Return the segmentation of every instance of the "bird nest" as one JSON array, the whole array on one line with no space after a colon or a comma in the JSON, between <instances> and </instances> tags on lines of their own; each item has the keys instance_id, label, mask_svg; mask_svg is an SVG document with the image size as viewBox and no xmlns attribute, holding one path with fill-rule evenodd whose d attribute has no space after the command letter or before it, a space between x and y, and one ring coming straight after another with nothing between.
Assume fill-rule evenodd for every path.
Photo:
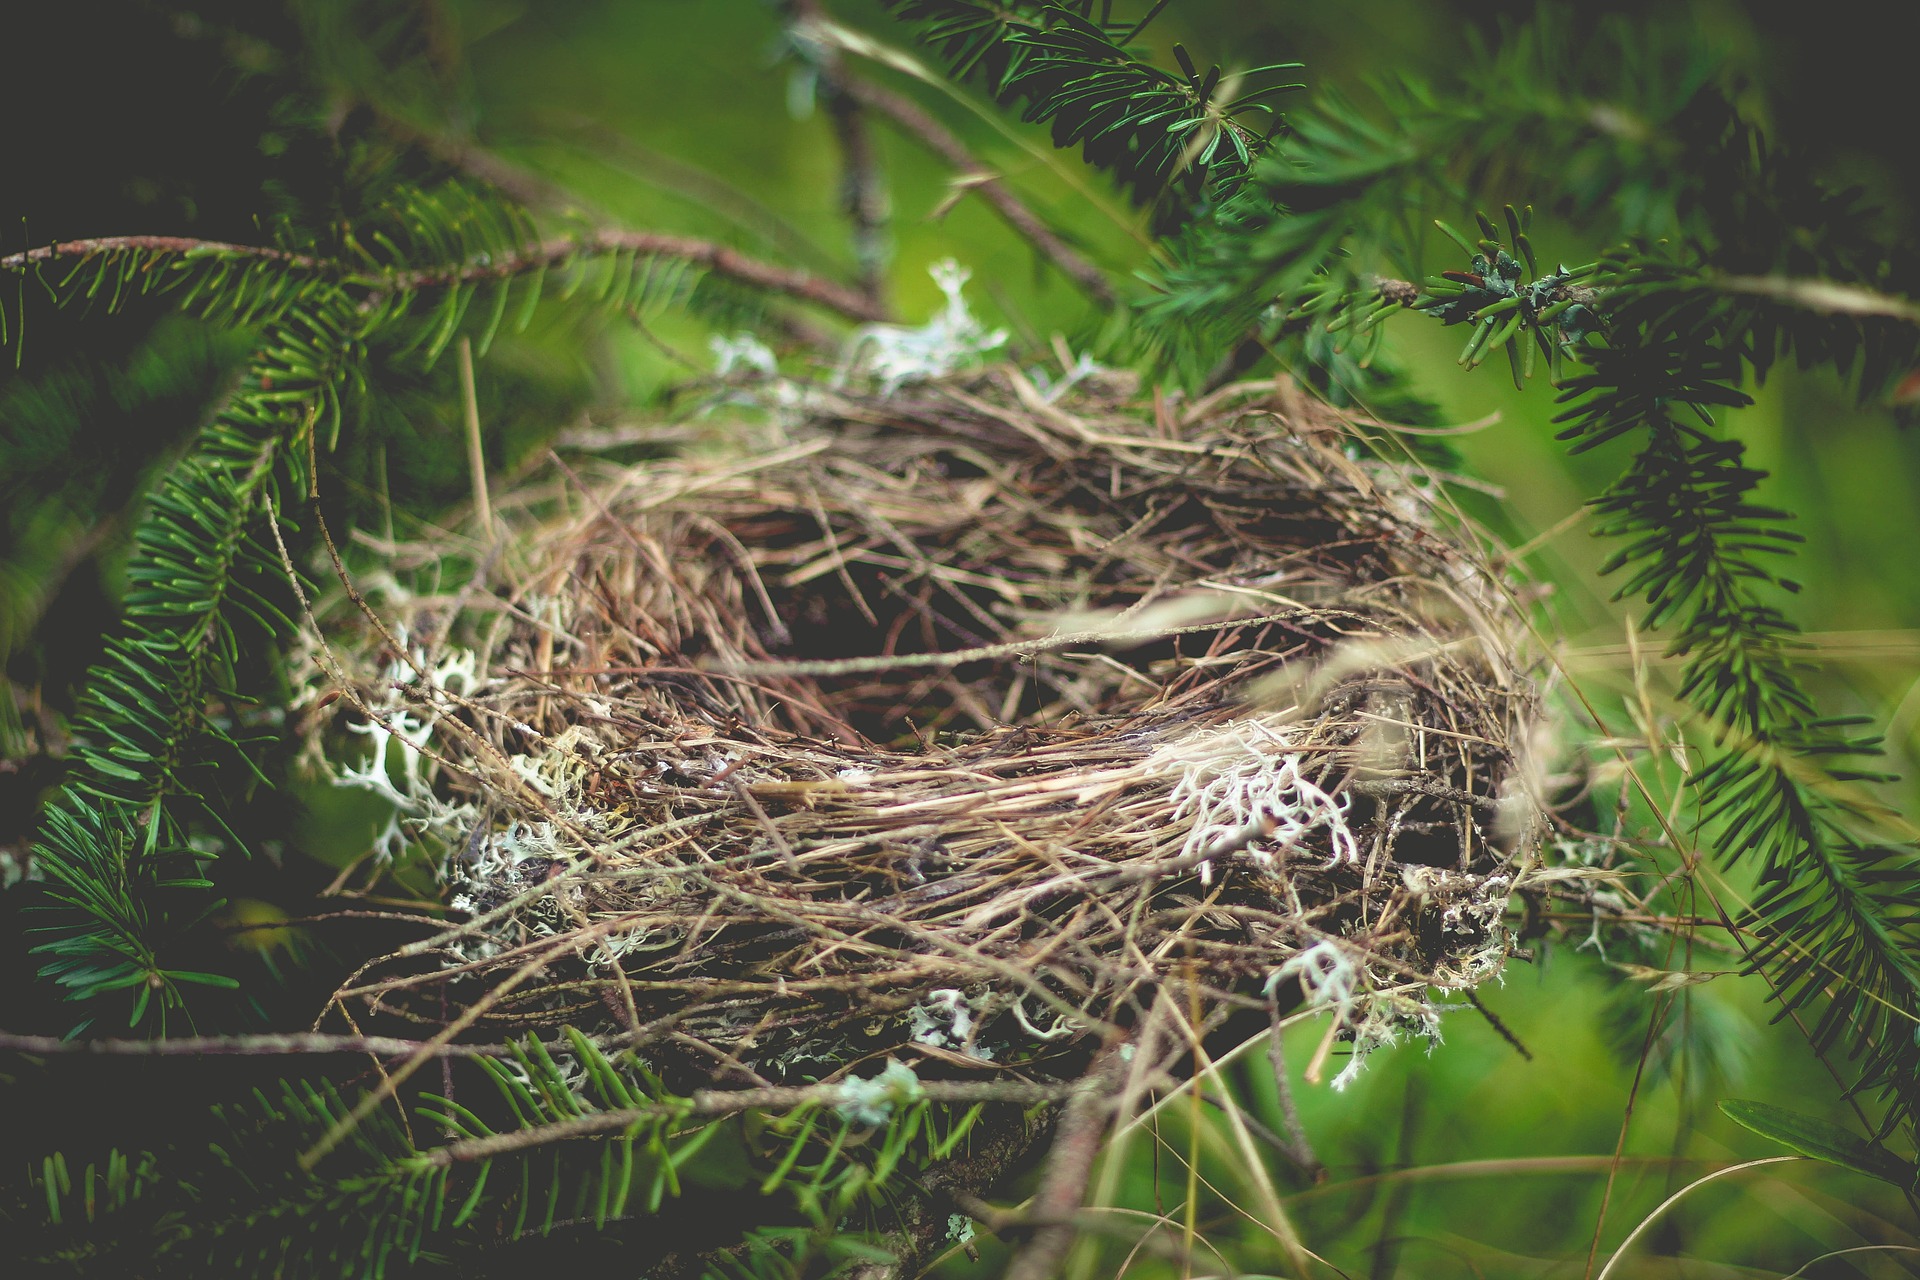
<instances>
[{"instance_id":1,"label":"bird nest","mask_svg":"<svg viewBox=\"0 0 1920 1280\"><path fill-rule=\"evenodd\" d=\"M621 1035L663 1074L767 1082L829 1078L889 1058L934 1071L1048 1070L1169 1016L1204 1034L1306 1005L1331 1007L1354 1057L1407 1031L1431 1034L1448 998L1495 976L1514 948L1505 905L1527 876L1539 835L1515 755L1536 705L1515 656L1518 617L1502 579L1435 514L1437 488L1416 469L1363 460L1335 412L1271 381L1149 406L1098 374L1052 395L1005 367L868 394L779 380L723 394L712 445L638 463L565 462L510 495L491 552L449 537L383 547L393 568L327 607L316 657L348 702L312 721L371 741L340 777L394 802L382 855L430 858L443 874L451 923L361 975L342 993L399 1016L502 1032L574 1023Z\"/></svg>"}]
</instances>

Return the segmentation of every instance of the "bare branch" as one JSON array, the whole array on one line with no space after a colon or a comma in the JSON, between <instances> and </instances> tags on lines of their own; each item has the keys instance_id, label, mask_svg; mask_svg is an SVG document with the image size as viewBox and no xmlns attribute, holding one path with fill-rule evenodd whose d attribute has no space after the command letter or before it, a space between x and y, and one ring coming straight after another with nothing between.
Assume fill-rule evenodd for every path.
<instances>
[{"instance_id":1,"label":"bare branch","mask_svg":"<svg viewBox=\"0 0 1920 1280\"><path fill-rule=\"evenodd\" d=\"M863 293L878 306L883 301L888 250L886 228L888 217L887 195L861 101L851 91L838 49L809 37L810 26L823 17L820 0L789 0L790 28L796 49L812 64L820 79L820 99L832 126L844 163L840 206L851 224L853 245Z\"/></svg>"},{"instance_id":2,"label":"bare branch","mask_svg":"<svg viewBox=\"0 0 1920 1280\"><path fill-rule=\"evenodd\" d=\"M1040 1224L1006 1271L1006 1280L1051 1280L1060 1273L1077 1234L1073 1219L1082 1206L1092 1169L1102 1147L1112 1112L1113 1095L1123 1064L1120 1051L1125 1045L1114 1045L1103 1051L1080 1081L1061 1114L1029 1217Z\"/></svg>"},{"instance_id":3,"label":"bare branch","mask_svg":"<svg viewBox=\"0 0 1920 1280\"><path fill-rule=\"evenodd\" d=\"M385 1057L403 1057L422 1052L449 1057L511 1057L512 1049L505 1045L442 1044L386 1037L302 1033L180 1038L157 1040L125 1039L68 1039L0 1032L0 1050L44 1056L65 1055L145 1057L242 1056L369 1054Z\"/></svg>"}]
</instances>

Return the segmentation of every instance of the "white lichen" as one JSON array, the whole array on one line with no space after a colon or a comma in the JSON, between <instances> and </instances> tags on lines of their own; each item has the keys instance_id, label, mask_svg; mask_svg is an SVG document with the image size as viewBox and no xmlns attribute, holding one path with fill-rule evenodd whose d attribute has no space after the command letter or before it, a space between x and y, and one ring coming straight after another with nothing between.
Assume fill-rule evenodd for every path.
<instances>
[{"instance_id":1,"label":"white lichen","mask_svg":"<svg viewBox=\"0 0 1920 1280\"><path fill-rule=\"evenodd\" d=\"M709 348L715 359L715 376L725 378L739 370L747 370L767 378L778 376L777 358L770 348L750 333L743 332L730 337L716 335L709 339Z\"/></svg>"},{"instance_id":2,"label":"white lichen","mask_svg":"<svg viewBox=\"0 0 1920 1280\"><path fill-rule=\"evenodd\" d=\"M960 989L944 988L931 991L922 1001L908 1010L908 1032L913 1041L937 1048L950 1049L981 1060L992 1060L992 1050L975 1043L980 1026L980 1014L991 999L990 995L970 999Z\"/></svg>"},{"instance_id":3,"label":"white lichen","mask_svg":"<svg viewBox=\"0 0 1920 1280\"><path fill-rule=\"evenodd\" d=\"M36 881L43 878L29 847L23 847L16 849L0 848L0 891L23 881Z\"/></svg>"},{"instance_id":4,"label":"white lichen","mask_svg":"<svg viewBox=\"0 0 1920 1280\"><path fill-rule=\"evenodd\" d=\"M1285 728L1264 718L1243 718L1219 727L1188 734L1157 747L1149 762L1156 772L1177 776L1170 800L1170 823L1185 830L1180 854L1192 859L1213 848L1239 846L1259 865L1270 872L1280 869L1277 854L1296 847L1308 833L1324 830L1331 850L1326 866L1358 862L1358 846L1346 820L1346 801L1334 799L1299 771L1297 752ZM1202 882L1211 883L1211 858L1198 864ZM1265 834L1248 838L1255 827L1265 828Z\"/></svg>"},{"instance_id":5,"label":"white lichen","mask_svg":"<svg viewBox=\"0 0 1920 1280\"><path fill-rule=\"evenodd\" d=\"M478 818L473 804L454 804L437 795L429 750L442 715L443 694L467 697L477 684L477 657L472 651L450 646L434 658L418 647L389 663L377 685L378 698L366 701L369 718L348 724L349 731L369 740L369 753L359 765L335 765L334 784L371 791L393 805L387 819L372 841L372 854L381 863L389 863L404 853L409 841L431 836L447 844ZM399 639L406 644L405 629L398 629Z\"/></svg>"},{"instance_id":6,"label":"white lichen","mask_svg":"<svg viewBox=\"0 0 1920 1280\"><path fill-rule=\"evenodd\" d=\"M850 342L835 384L844 385L854 376L875 380L882 395L890 394L906 383L941 377L970 365L1007 343L1008 331L988 328L970 311L961 292L971 273L950 259L934 263L929 273L946 299L943 308L923 326L872 324L861 327Z\"/></svg>"},{"instance_id":7,"label":"white lichen","mask_svg":"<svg viewBox=\"0 0 1920 1280\"><path fill-rule=\"evenodd\" d=\"M841 1084L835 1108L840 1115L852 1123L868 1127L878 1127L886 1124L898 1107L910 1104L924 1097L924 1089L910 1066L890 1058L879 1076L868 1078L850 1078Z\"/></svg>"}]
</instances>

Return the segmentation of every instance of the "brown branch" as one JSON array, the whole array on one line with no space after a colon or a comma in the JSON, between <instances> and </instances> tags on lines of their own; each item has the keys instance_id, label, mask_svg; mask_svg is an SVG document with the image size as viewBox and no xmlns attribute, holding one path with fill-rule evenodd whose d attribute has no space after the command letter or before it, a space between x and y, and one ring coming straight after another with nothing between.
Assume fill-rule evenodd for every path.
<instances>
[{"instance_id":1,"label":"brown branch","mask_svg":"<svg viewBox=\"0 0 1920 1280\"><path fill-rule=\"evenodd\" d=\"M843 79L844 90L863 105L890 119L960 173L956 182L978 194L1012 228L1046 256L1090 298L1103 306L1113 306L1117 300L1105 273L1079 253L1015 196L999 175L980 163L957 135L910 98L885 87L850 76Z\"/></svg>"},{"instance_id":2,"label":"brown branch","mask_svg":"<svg viewBox=\"0 0 1920 1280\"><path fill-rule=\"evenodd\" d=\"M257 1056L323 1054L366 1054L401 1057L423 1052L446 1057L512 1057L511 1047L503 1045L441 1044L377 1036L296 1033L219 1037L199 1037L156 1040L116 1039L67 1039L0 1032L0 1050L45 1056L66 1055L147 1057L164 1056Z\"/></svg>"},{"instance_id":3,"label":"brown branch","mask_svg":"<svg viewBox=\"0 0 1920 1280\"><path fill-rule=\"evenodd\" d=\"M86 258L104 254L137 251L187 254L196 253L232 257L249 257L283 262L311 270L345 271L341 265L330 260L266 247L174 236L146 235L129 235L74 240L56 243L0 257L0 270L22 271L32 266L70 258Z\"/></svg>"},{"instance_id":4,"label":"brown branch","mask_svg":"<svg viewBox=\"0 0 1920 1280\"><path fill-rule=\"evenodd\" d=\"M723 245L682 236L607 228L544 242L519 252L455 267L396 273L384 278L393 288L414 289L506 279L538 268L556 265L581 254L632 253L679 259L751 286L801 299L860 322L880 322L888 318L885 310L850 287L803 272L756 260Z\"/></svg>"},{"instance_id":5,"label":"brown branch","mask_svg":"<svg viewBox=\"0 0 1920 1280\"><path fill-rule=\"evenodd\" d=\"M870 133L866 126L864 104L851 91L841 57L835 47L809 38L809 27L823 18L820 0L789 0L788 7L795 47L817 72L823 92L819 95L843 157L841 208L851 225L853 246L863 294L877 306L883 303L887 254L886 231L889 204Z\"/></svg>"}]
</instances>

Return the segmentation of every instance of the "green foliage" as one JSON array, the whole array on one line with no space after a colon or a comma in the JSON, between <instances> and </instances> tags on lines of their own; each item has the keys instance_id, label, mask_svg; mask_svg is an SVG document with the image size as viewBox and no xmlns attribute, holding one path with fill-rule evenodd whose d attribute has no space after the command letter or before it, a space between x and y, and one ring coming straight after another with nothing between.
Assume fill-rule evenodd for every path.
<instances>
[{"instance_id":1,"label":"green foliage","mask_svg":"<svg viewBox=\"0 0 1920 1280\"><path fill-rule=\"evenodd\" d=\"M48 1157L1 1214L15 1259L46 1274L99 1274L92 1268L117 1263L131 1273L158 1276L188 1274L205 1267L264 1274L382 1276L396 1260L420 1258L430 1229L443 1221L448 1172L416 1157L405 1130L389 1112L376 1115L324 1166L308 1174L291 1161L292 1144L319 1133L345 1113L344 1103L330 1086L289 1082L216 1111L210 1140L196 1150L127 1156L117 1152L73 1175L61 1155Z\"/></svg>"},{"instance_id":2,"label":"green foliage","mask_svg":"<svg viewBox=\"0 0 1920 1280\"><path fill-rule=\"evenodd\" d=\"M1821 715L1807 687L1780 557L1796 543L1742 445L1716 421L1784 360L1839 375L1871 402L1920 364L1916 271L1856 193L1826 189L1739 112L1698 43L1650 46L1640 25L1603 22L1589 38L1547 19L1476 50L1449 85L1382 79L1367 98L1328 95L1276 131L1248 123L1285 84L1240 91L1235 75L1152 66L1133 48L1142 28L1089 1L886 0L953 71L1110 174L1169 239L1128 351L1197 386L1277 360L1327 396L1393 422L1432 419L1382 352L1390 320L1408 308L1463 330L1468 369L1501 352L1517 384L1543 364L1560 388L1571 450L1630 449L1620 476L1593 503L1626 595L1665 633L1707 762L1691 779L1702 823L1692 844L1726 865L1753 864L1762 894L1734 923L1779 1000L1823 1051L1847 1050L1862 1088L1884 1093L1888 1131L1920 1112L1920 963L1915 962L1920 866L1895 822L1859 786L1875 780L1857 724ZM262 661L291 626L273 520L302 563L316 460L366 427L394 369L418 375L464 335L482 352L549 298L593 316L712 306L751 314L754 294L643 238L539 237L525 214L489 190L399 177L376 154L334 216L279 224L255 247L139 237L69 243L1 260L20 288L0 301L0 340L20 343L30 288L77 315L156 298L254 354L230 394L160 481L135 533L124 622L87 678L69 770L36 850L57 908L43 917L45 974L93 1017L171 1030L197 989L236 985L191 960L190 939L215 902L212 858L238 846L222 815L250 779L272 675ZM23 1255L52 1267L375 1275L583 1222L596 1228L668 1213L696 1159L737 1143L760 1191L790 1208L799 1225L761 1226L712 1261L711 1275L798 1275L822 1259L866 1257L843 1223L880 1231L917 1170L954 1152L975 1116L909 1100L876 1127L825 1099L735 1125L570 1031L567 1052L529 1042L481 1065L499 1100L425 1099L404 1122L397 1105L359 1121L330 1087L292 1083L223 1112L221 1136L204 1148L40 1165L4 1219ZM1762 1104L1727 1103L1737 1122L1804 1153L1910 1187L1911 1165L1858 1138ZM1581 267L1541 270L1529 208L1436 238L1431 216L1523 193L1576 242L1622 244ZM313 23L358 92L380 88L382 64L359 65L351 23ZM292 1155L344 1130L348 1139L309 1170ZM50 432L7 455L59 457Z\"/></svg>"},{"instance_id":3,"label":"green foliage","mask_svg":"<svg viewBox=\"0 0 1920 1280\"><path fill-rule=\"evenodd\" d=\"M1857 1136L1827 1122L1767 1103L1731 1098L1721 1103L1719 1108L1736 1123L1804 1155L1887 1181L1904 1189L1913 1187L1917 1171L1912 1163L1890 1157L1884 1151L1862 1142Z\"/></svg>"},{"instance_id":4,"label":"green foliage","mask_svg":"<svg viewBox=\"0 0 1920 1280\"><path fill-rule=\"evenodd\" d=\"M41 949L51 957L43 972L78 1000L96 1000L113 992L131 993L133 1022L182 1007L181 984L234 985L232 978L170 967L159 954L167 939L206 912L203 854L191 845L190 815L218 820L198 777L203 739L238 747L234 732L209 714L215 698L232 705L246 630L270 636L290 630L277 602L278 561L260 539L275 491L301 493L305 461L291 447L305 434L337 420L361 324L344 294L324 306L290 313L268 327L259 359L248 380L154 492L129 565L126 622L88 678L66 785L48 811L39 856L66 911Z\"/></svg>"},{"instance_id":5,"label":"green foliage","mask_svg":"<svg viewBox=\"0 0 1920 1280\"><path fill-rule=\"evenodd\" d=\"M1920 893L1920 859L1909 845L1877 836L1885 813L1849 785L1879 778L1846 762L1875 748L1853 721L1822 718L1802 684L1790 621L1765 593L1798 589L1771 566L1799 540L1780 525L1787 515L1752 499L1765 474L1745 464L1743 445L1714 434L1712 412L1748 404L1741 381L1762 375L1787 349L1846 370L1856 352L1868 372L1920 361L1920 330L1864 332L1860 321L1725 292L1697 268L1689 277L1650 252L1620 254L1573 275L1593 282L1574 302L1558 274L1534 304L1472 283L1487 274L1489 256L1513 264L1505 248L1488 240L1463 291L1427 307L1438 316L1476 321L1468 352L1503 342L1573 345L1563 328L1573 306L1595 318L1596 338L1577 346L1582 368L1561 381L1563 437L1579 452L1628 436L1637 449L1621 477L1594 502L1597 534L1625 541L1602 571L1630 571L1618 594L1643 599L1647 625L1669 628L1669 653L1684 657L1678 692L1700 719L1712 754L1692 783L1725 862L1758 856L1763 893L1745 924L1758 935L1748 962L1767 971L1784 1012L1829 997L1809 1034L1817 1050L1843 1049L1858 1060L1862 1083L1890 1097L1889 1122L1913 1123L1920 1054L1910 1028L1920 1013L1920 968L1912 904Z\"/></svg>"}]
</instances>

